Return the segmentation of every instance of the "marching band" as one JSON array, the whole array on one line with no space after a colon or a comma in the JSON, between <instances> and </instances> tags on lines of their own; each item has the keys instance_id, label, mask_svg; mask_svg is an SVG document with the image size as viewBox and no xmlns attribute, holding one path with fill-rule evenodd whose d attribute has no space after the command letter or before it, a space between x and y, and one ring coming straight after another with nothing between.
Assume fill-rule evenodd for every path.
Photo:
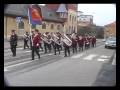
<instances>
[{"instance_id":1,"label":"marching band","mask_svg":"<svg viewBox=\"0 0 120 90\"><path fill-rule=\"evenodd\" d=\"M42 34L38 32L40 31L36 29L34 31L33 30L31 35L27 34L29 33L27 31L26 34L24 36L24 50L26 46L29 48L29 45L27 43L29 38L30 44L30 45L32 52L32 60L34 60L34 52L36 52L36 55L37 53L39 60L40 58L40 53L39 55L40 50L38 49L42 49L41 50L45 52L43 53L48 53L48 50L50 54L52 50L54 51L54 55L57 55L57 51L60 55L60 51L63 50L64 47L64 57L70 56L70 52L72 49L73 54L78 52L77 51L77 50L79 51L83 51L85 49L89 49L91 47L95 47L96 45L96 37L94 36L84 35L86 36L78 35L75 33L71 34L71 35L63 33L57 32L46 32ZM44 45L44 49L43 47Z\"/></svg>"}]
</instances>

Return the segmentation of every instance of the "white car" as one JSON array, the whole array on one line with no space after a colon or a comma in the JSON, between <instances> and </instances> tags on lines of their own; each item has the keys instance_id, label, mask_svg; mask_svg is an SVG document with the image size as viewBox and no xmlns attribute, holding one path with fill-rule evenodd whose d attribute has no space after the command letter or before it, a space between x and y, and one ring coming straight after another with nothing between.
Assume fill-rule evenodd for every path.
<instances>
[{"instance_id":1,"label":"white car","mask_svg":"<svg viewBox=\"0 0 120 90\"><path fill-rule=\"evenodd\" d=\"M115 37L111 37L107 39L105 43L105 48L116 48L116 38Z\"/></svg>"}]
</instances>

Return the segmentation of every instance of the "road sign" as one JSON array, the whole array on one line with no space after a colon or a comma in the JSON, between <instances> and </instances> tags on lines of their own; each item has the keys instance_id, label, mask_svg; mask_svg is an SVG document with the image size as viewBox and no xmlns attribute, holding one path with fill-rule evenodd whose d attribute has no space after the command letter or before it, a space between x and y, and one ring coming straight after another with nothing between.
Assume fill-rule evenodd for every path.
<instances>
[{"instance_id":1,"label":"road sign","mask_svg":"<svg viewBox=\"0 0 120 90\"><path fill-rule=\"evenodd\" d=\"M21 21L22 17L16 17L16 22L19 23Z\"/></svg>"}]
</instances>

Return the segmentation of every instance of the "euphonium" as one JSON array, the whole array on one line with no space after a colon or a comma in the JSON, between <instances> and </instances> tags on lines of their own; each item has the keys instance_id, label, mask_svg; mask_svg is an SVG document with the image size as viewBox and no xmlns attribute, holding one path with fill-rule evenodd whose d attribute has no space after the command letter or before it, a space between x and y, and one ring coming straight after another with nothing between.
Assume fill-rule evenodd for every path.
<instances>
[{"instance_id":1,"label":"euphonium","mask_svg":"<svg viewBox=\"0 0 120 90\"><path fill-rule=\"evenodd\" d=\"M54 32L53 35L54 39L53 40L56 44L61 45L62 44L60 40L59 42L59 36L58 38Z\"/></svg>"},{"instance_id":2,"label":"euphonium","mask_svg":"<svg viewBox=\"0 0 120 90\"><path fill-rule=\"evenodd\" d=\"M49 44L51 43L51 42L50 38L49 40L46 34L44 33L41 38L43 41Z\"/></svg>"},{"instance_id":3,"label":"euphonium","mask_svg":"<svg viewBox=\"0 0 120 90\"><path fill-rule=\"evenodd\" d=\"M62 37L62 41L67 45L70 46L72 45L72 42L66 35L65 33Z\"/></svg>"}]
</instances>

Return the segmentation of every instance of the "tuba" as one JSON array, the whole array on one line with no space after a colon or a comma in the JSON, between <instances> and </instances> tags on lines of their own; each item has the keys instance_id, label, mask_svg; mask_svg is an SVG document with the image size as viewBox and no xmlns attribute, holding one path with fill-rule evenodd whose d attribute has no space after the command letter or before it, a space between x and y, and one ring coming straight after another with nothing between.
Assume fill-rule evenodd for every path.
<instances>
[{"instance_id":1,"label":"tuba","mask_svg":"<svg viewBox=\"0 0 120 90\"><path fill-rule=\"evenodd\" d=\"M62 40L67 46L71 46L72 45L72 41L68 38L69 37L65 35L67 34L63 34L62 39Z\"/></svg>"},{"instance_id":2,"label":"tuba","mask_svg":"<svg viewBox=\"0 0 120 90\"><path fill-rule=\"evenodd\" d=\"M45 42L49 44L51 44L51 40L47 38L49 37L44 33L41 37L41 39Z\"/></svg>"},{"instance_id":3,"label":"tuba","mask_svg":"<svg viewBox=\"0 0 120 90\"><path fill-rule=\"evenodd\" d=\"M63 42L59 41L59 37L54 33L53 34L53 39L52 39L56 44L61 45L62 43Z\"/></svg>"}]
</instances>

